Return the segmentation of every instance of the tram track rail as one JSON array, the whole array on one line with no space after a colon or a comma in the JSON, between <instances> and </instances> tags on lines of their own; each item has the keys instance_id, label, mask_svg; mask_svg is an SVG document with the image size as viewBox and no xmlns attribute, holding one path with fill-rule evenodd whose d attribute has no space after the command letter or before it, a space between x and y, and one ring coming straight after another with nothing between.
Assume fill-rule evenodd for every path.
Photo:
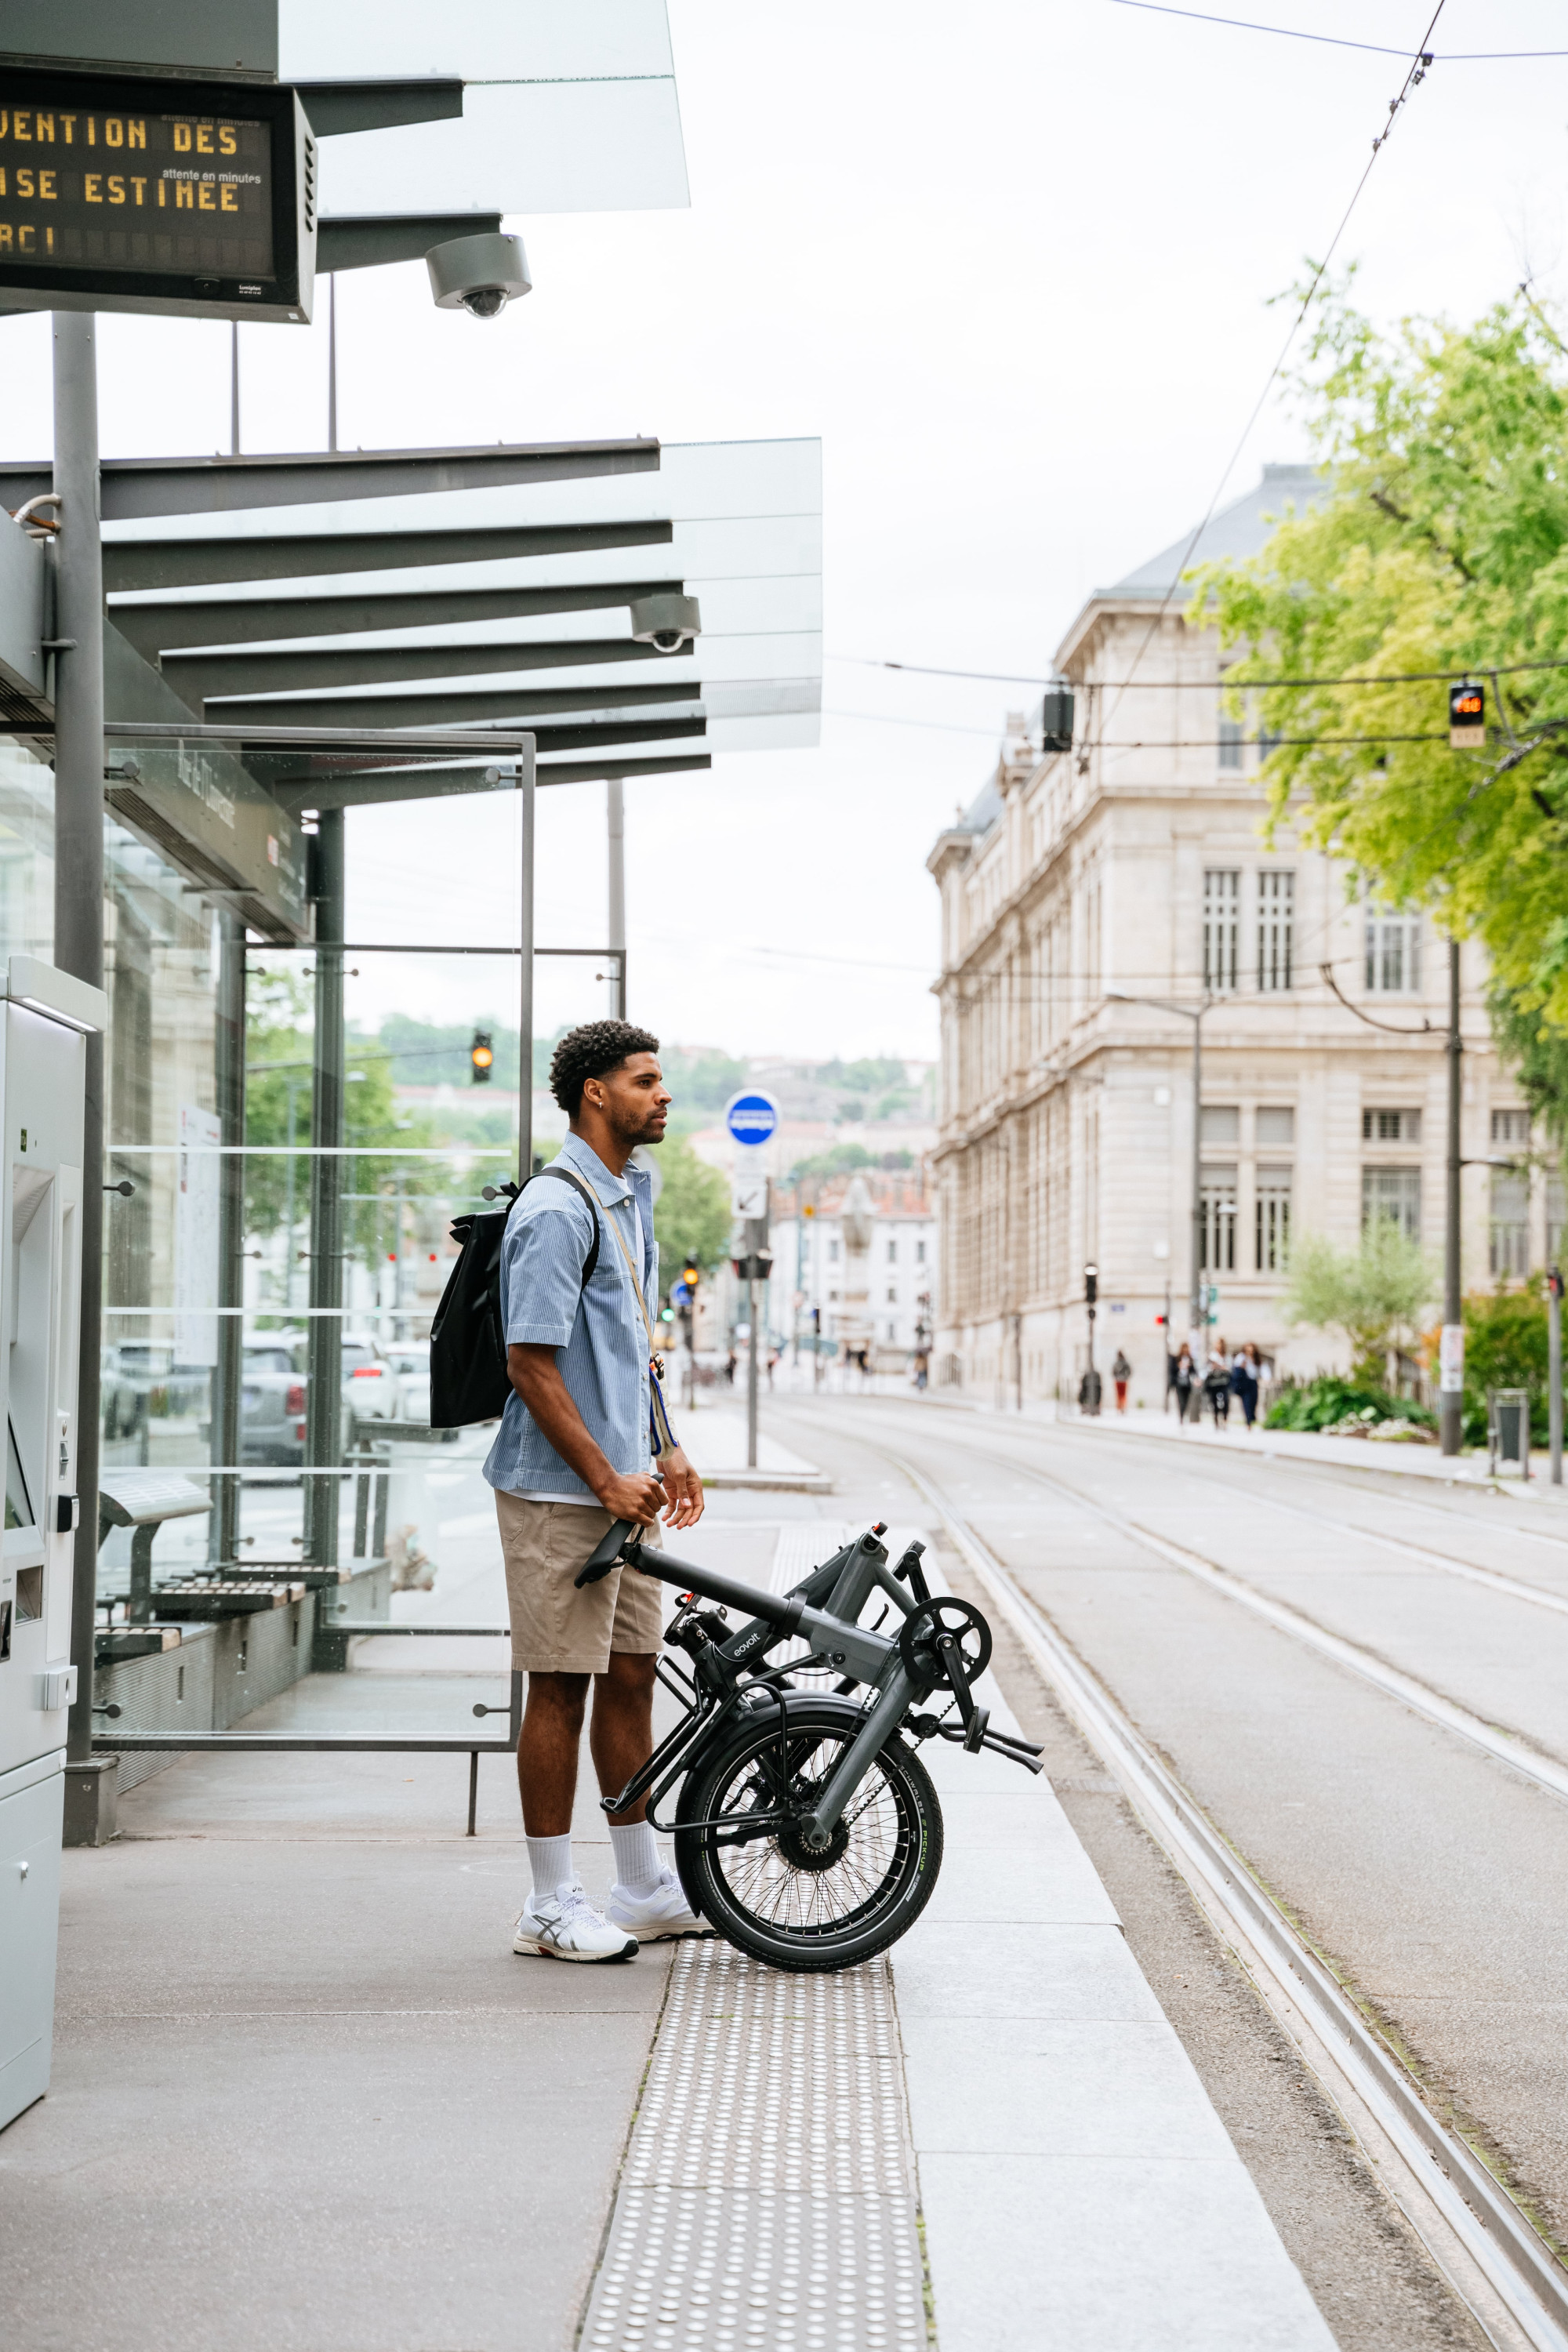
<instances>
[{"instance_id":1,"label":"tram track rail","mask_svg":"<svg viewBox=\"0 0 1568 2352\"><path fill-rule=\"evenodd\" d=\"M1480 2153L1428 2106L1416 2079L1372 2023L1354 1997L1087 1664L1027 1595L955 1502L928 1472L890 1445L868 1441L925 1498L960 1557L1013 1630L1076 1727L1100 1758L1343 2118L1377 2178L1499 2352L1568 2352L1568 2269ZM1060 1481L1031 1470L1032 1482L1049 1486L1159 1550L1166 1544ZM1023 1473L1026 1466L994 1452L990 1457Z\"/></svg>"}]
</instances>

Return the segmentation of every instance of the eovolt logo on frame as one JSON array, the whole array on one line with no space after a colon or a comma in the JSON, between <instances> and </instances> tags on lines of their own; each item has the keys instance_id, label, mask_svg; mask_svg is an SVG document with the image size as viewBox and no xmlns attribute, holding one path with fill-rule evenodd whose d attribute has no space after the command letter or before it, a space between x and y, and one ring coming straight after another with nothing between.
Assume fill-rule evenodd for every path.
<instances>
[{"instance_id":1,"label":"eovolt logo on frame","mask_svg":"<svg viewBox=\"0 0 1568 2352\"><path fill-rule=\"evenodd\" d=\"M779 1123L778 1107L771 1097L758 1090L745 1090L734 1096L726 1107L725 1118L726 1127L733 1140L742 1147L755 1149L772 1140Z\"/></svg>"}]
</instances>

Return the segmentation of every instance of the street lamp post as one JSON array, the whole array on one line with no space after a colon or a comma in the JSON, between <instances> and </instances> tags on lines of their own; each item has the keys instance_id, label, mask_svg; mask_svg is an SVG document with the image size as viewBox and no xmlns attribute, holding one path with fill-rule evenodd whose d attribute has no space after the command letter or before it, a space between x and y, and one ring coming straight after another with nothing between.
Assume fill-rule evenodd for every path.
<instances>
[{"instance_id":1,"label":"street lamp post","mask_svg":"<svg viewBox=\"0 0 1568 2352\"><path fill-rule=\"evenodd\" d=\"M1084 1269L1088 1342L1088 1363L1084 1388L1085 1408L1091 1417L1098 1417L1100 1407L1100 1382L1095 1362L1094 1348L1097 1310L1099 1267L1091 1262Z\"/></svg>"},{"instance_id":2,"label":"street lamp post","mask_svg":"<svg viewBox=\"0 0 1568 2352\"><path fill-rule=\"evenodd\" d=\"M1107 991L1109 1001L1145 1005L1172 1013L1191 1021L1193 1033L1191 1180L1192 1191L1190 1328L1194 1334L1204 1328L1205 1314L1203 1277L1203 1213L1201 1167L1202 1020L1217 1000L1209 993L1195 1006L1115 991Z\"/></svg>"},{"instance_id":3,"label":"street lamp post","mask_svg":"<svg viewBox=\"0 0 1568 2352\"><path fill-rule=\"evenodd\" d=\"M1457 937L1448 942L1449 1018L1447 1045L1447 1076L1444 1304L1439 1360L1439 1424L1441 1451L1445 1456L1457 1456L1461 1449L1463 1401L1463 1335L1461 1293L1461 1108L1460 946Z\"/></svg>"}]
</instances>

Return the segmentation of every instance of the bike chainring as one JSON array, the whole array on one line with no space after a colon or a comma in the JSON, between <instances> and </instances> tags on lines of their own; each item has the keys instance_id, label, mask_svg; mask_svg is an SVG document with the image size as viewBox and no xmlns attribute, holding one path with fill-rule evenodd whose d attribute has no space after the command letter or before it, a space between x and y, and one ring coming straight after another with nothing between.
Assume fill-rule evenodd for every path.
<instances>
[{"instance_id":1,"label":"bike chainring","mask_svg":"<svg viewBox=\"0 0 1568 2352\"><path fill-rule=\"evenodd\" d=\"M902 1663L910 1678L931 1689L946 1683L948 1675L936 1642L942 1633L951 1635L957 1643L956 1664L968 1687L973 1685L988 1665L994 1649L990 1627L982 1613L968 1601L948 1594L926 1601L905 1619L898 1639Z\"/></svg>"}]
</instances>

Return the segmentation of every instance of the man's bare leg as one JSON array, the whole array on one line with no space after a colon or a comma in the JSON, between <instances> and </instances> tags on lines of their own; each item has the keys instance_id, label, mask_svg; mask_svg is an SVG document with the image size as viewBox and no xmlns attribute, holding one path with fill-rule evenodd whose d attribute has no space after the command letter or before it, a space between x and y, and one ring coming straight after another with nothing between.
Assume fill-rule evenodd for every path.
<instances>
[{"instance_id":1,"label":"man's bare leg","mask_svg":"<svg viewBox=\"0 0 1568 2352\"><path fill-rule=\"evenodd\" d=\"M595 1677L595 1698L589 1730L590 1749L602 1796L616 1794L649 1758L653 1750L652 1702L657 1661L655 1654L612 1653L607 1672ZM624 1812L608 1816L613 1826L622 1826L646 1818L646 1796Z\"/></svg>"},{"instance_id":2,"label":"man's bare leg","mask_svg":"<svg viewBox=\"0 0 1568 2352\"><path fill-rule=\"evenodd\" d=\"M585 1674L529 1674L527 1702L516 1756L526 1835L538 1839L570 1834L588 1679Z\"/></svg>"},{"instance_id":3,"label":"man's bare leg","mask_svg":"<svg viewBox=\"0 0 1568 2352\"><path fill-rule=\"evenodd\" d=\"M570 1834L588 1680L584 1674L531 1674L518 1751L518 1769L526 1835L540 1838ZM616 1794L652 1753L652 1700L656 1661L653 1654L612 1653L608 1672L595 1677L595 1700L590 1729L590 1748L602 1795ZM618 1825L645 1818L645 1800L612 1820Z\"/></svg>"}]
</instances>

